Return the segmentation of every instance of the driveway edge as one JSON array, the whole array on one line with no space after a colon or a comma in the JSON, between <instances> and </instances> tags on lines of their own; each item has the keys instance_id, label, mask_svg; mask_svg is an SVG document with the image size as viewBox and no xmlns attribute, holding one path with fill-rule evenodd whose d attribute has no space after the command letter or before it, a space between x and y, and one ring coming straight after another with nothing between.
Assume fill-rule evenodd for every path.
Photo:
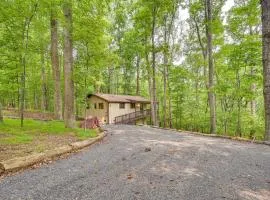
<instances>
[{"instance_id":1,"label":"driveway edge","mask_svg":"<svg viewBox=\"0 0 270 200\"><path fill-rule=\"evenodd\" d=\"M196 132L187 131L183 130L179 130L175 129L165 128L154 126L150 126L150 127L158 129L166 130L175 131L179 133L186 133L194 135L201 136L211 137L227 139L232 140L238 141L245 142L249 143L262 144L270 146L270 141L266 141L252 140L245 138L238 137L228 136L213 134L207 134Z\"/></svg>"},{"instance_id":2,"label":"driveway edge","mask_svg":"<svg viewBox=\"0 0 270 200\"><path fill-rule=\"evenodd\" d=\"M61 155L77 151L78 150L86 147L96 143L102 140L105 136L105 131L100 133L97 137L82 141L70 143L70 144L55 148L55 149L50 150L40 153L35 153L28 156L14 158L9 160L7 160L0 162L0 175L5 173L8 172L15 172L33 165L42 161L54 158Z\"/></svg>"},{"instance_id":3,"label":"driveway edge","mask_svg":"<svg viewBox=\"0 0 270 200\"><path fill-rule=\"evenodd\" d=\"M103 132L101 133L97 136L97 137L82 141L70 143L69 145L72 149L73 150L78 150L91 145L95 143L100 141L101 140L105 137L105 133Z\"/></svg>"}]
</instances>

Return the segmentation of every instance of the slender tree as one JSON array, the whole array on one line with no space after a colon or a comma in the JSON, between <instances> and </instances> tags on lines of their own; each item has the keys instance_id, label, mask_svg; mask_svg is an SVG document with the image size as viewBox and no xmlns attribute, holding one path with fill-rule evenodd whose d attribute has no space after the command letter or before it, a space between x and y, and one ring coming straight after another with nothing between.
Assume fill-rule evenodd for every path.
<instances>
[{"instance_id":1,"label":"slender tree","mask_svg":"<svg viewBox=\"0 0 270 200\"><path fill-rule=\"evenodd\" d=\"M4 122L3 121L3 117L2 108L2 103L0 101L0 123Z\"/></svg>"},{"instance_id":2,"label":"slender tree","mask_svg":"<svg viewBox=\"0 0 270 200\"><path fill-rule=\"evenodd\" d=\"M167 82L168 64L167 47L167 39L168 35L167 22L167 16L165 16L164 19L164 44L163 61L163 90L164 94L163 101L163 127L166 127L167 125Z\"/></svg>"},{"instance_id":3,"label":"slender tree","mask_svg":"<svg viewBox=\"0 0 270 200\"><path fill-rule=\"evenodd\" d=\"M211 134L215 134L216 132L216 115L215 102L214 83L214 76L215 72L212 53L213 49L212 38L212 1L210 0L206 0L205 6L206 8L206 34L207 40L208 60L208 65L209 71L208 69L209 74L208 89L208 95L210 111L210 132Z\"/></svg>"},{"instance_id":4,"label":"slender tree","mask_svg":"<svg viewBox=\"0 0 270 200\"><path fill-rule=\"evenodd\" d=\"M153 107L151 108L152 112L152 115L153 125L158 126L158 119L157 114L158 116L157 105L157 101L156 84L156 55L155 38L155 34L157 15L157 5L154 4L152 10L152 30L151 34L152 46L152 103Z\"/></svg>"},{"instance_id":5,"label":"slender tree","mask_svg":"<svg viewBox=\"0 0 270 200\"><path fill-rule=\"evenodd\" d=\"M263 51L263 64L264 84L264 93L265 113L265 140L270 140L270 0L263 0L261 1L262 13L262 23Z\"/></svg>"},{"instance_id":6,"label":"slender tree","mask_svg":"<svg viewBox=\"0 0 270 200\"><path fill-rule=\"evenodd\" d=\"M27 56L29 44L29 38L30 26L34 16L36 13L38 4L34 4L33 12L32 12L30 16L26 17L25 16L24 23L22 38L24 51L21 56L21 60L22 70L21 74L20 97L20 115L21 127L23 127L24 122L24 118L25 100L26 80L26 74Z\"/></svg>"},{"instance_id":7,"label":"slender tree","mask_svg":"<svg viewBox=\"0 0 270 200\"><path fill-rule=\"evenodd\" d=\"M136 95L140 95L140 57L141 56L137 55L136 60Z\"/></svg>"},{"instance_id":8,"label":"slender tree","mask_svg":"<svg viewBox=\"0 0 270 200\"><path fill-rule=\"evenodd\" d=\"M46 71L44 54L45 54L43 47L41 47L41 107L42 111L44 111L48 110L47 91L47 82Z\"/></svg>"},{"instance_id":9,"label":"slender tree","mask_svg":"<svg viewBox=\"0 0 270 200\"><path fill-rule=\"evenodd\" d=\"M73 70L73 65L72 44L72 1L68 0L66 0L63 5L63 11L65 20L64 29L64 84L65 82L64 91L64 116L65 126L69 128L74 128L75 126L74 104L74 91Z\"/></svg>"}]
</instances>

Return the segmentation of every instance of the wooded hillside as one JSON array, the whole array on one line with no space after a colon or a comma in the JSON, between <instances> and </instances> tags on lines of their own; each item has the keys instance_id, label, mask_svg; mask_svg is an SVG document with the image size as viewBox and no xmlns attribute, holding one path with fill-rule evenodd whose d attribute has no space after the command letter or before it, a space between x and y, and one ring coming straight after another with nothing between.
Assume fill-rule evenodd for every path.
<instances>
[{"instance_id":1,"label":"wooded hillside","mask_svg":"<svg viewBox=\"0 0 270 200\"><path fill-rule=\"evenodd\" d=\"M119 94L142 95L151 99L153 125L209 133L213 133L259 139L270 139L270 90L269 42L270 0L264 0L126 0L82 0L78 1L68 0L1 0L0 5L0 17L1 21L0 38L0 122L2 118L1 108L15 108L20 110L23 125L24 110L38 110L42 112L55 112L55 119L64 120L67 127L74 127L75 116L84 116L87 94L95 92Z\"/></svg>"}]
</instances>

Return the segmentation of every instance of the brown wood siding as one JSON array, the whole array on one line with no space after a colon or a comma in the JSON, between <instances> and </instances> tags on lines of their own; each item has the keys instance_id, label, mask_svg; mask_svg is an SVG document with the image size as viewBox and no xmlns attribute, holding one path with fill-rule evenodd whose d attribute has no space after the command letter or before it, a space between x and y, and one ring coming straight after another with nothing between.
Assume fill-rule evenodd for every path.
<instances>
[{"instance_id":1,"label":"brown wood siding","mask_svg":"<svg viewBox=\"0 0 270 200\"><path fill-rule=\"evenodd\" d=\"M108 102L101 98L94 96L93 96L89 98L88 102L89 106L89 109L87 111L87 117L96 117L103 123L108 123L109 119L108 110ZM103 103L104 108L103 109L99 109L99 104L102 103ZM96 109L94 108L94 104L96 104Z\"/></svg>"}]
</instances>

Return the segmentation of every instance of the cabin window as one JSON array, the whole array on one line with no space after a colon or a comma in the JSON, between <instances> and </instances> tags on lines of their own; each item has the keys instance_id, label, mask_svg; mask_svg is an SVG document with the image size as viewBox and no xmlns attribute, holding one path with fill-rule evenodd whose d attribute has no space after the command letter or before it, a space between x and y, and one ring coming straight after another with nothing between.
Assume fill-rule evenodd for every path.
<instances>
[{"instance_id":1,"label":"cabin window","mask_svg":"<svg viewBox=\"0 0 270 200\"><path fill-rule=\"evenodd\" d=\"M130 106L131 109L135 109L135 103L131 103Z\"/></svg>"},{"instance_id":2,"label":"cabin window","mask_svg":"<svg viewBox=\"0 0 270 200\"><path fill-rule=\"evenodd\" d=\"M86 109L90 109L90 104L91 103L87 102L86 107Z\"/></svg>"},{"instance_id":3,"label":"cabin window","mask_svg":"<svg viewBox=\"0 0 270 200\"><path fill-rule=\"evenodd\" d=\"M94 103L94 109L97 109L97 105L98 104Z\"/></svg>"},{"instance_id":4,"label":"cabin window","mask_svg":"<svg viewBox=\"0 0 270 200\"><path fill-rule=\"evenodd\" d=\"M99 103L99 109L104 109L104 104L103 103Z\"/></svg>"},{"instance_id":5,"label":"cabin window","mask_svg":"<svg viewBox=\"0 0 270 200\"><path fill-rule=\"evenodd\" d=\"M125 109L125 103L120 103L119 106L120 109Z\"/></svg>"}]
</instances>

